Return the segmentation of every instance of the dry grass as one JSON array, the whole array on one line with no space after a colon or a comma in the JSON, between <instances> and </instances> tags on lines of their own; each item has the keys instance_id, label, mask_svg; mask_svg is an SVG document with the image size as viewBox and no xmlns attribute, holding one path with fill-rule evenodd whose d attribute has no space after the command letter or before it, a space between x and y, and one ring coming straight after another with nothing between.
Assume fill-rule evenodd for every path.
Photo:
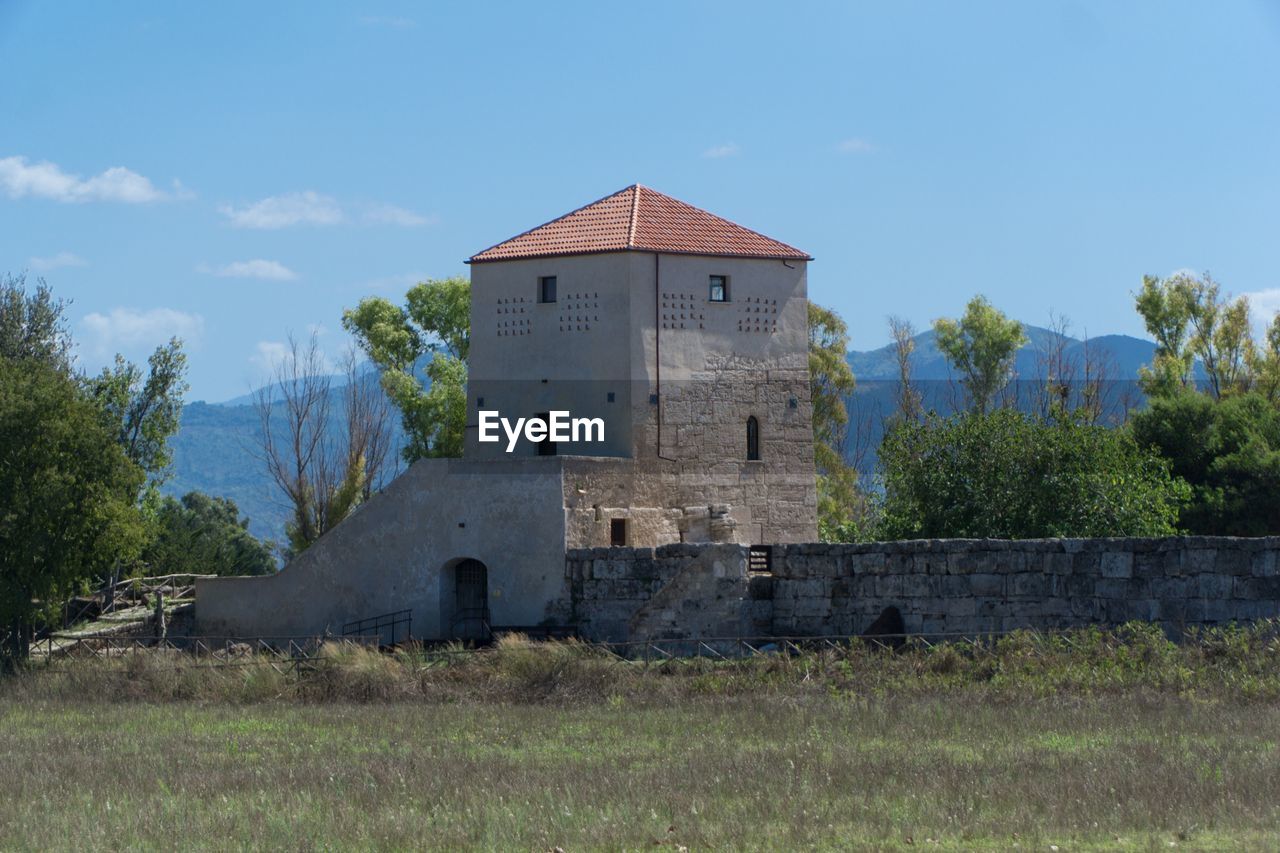
<instances>
[{"instance_id":1,"label":"dry grass","mask_svg":"<svg viewBox=\"0 0 1280 853\"><path fill-rule=\"evenodd\" d=\"M1120 634L1084 633L1065 641L1022 636L987 651L956 647L891 655L862 649L725 664L686 662L646 672L573 644L537 646L515 640L452 665L429 665L422 655L385 656L337 648L310 674L281 673L262 662L222 670L173 668L175 661L151 655L109 664L69 665L0 684L0 751L13 795L0 798L0 849L198 847L518 849L636 849L655 845L740 849L960 847L990 848L1275 849L1280 843L1280 706L1275 700L1277 651L1265 630L1229 632L1180 648L1136 627Z\"/></svg>"}]
</instances>

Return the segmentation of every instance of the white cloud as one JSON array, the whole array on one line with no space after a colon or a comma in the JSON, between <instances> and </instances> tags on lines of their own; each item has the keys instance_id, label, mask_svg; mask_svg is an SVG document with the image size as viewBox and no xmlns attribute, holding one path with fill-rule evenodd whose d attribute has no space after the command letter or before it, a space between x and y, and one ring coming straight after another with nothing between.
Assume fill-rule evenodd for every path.
<instances>
[{"instance_id":1,"label":"white cloud","mask_svg":"<svg viewBox=\"0 0 1280 853\"><path fill-rule=\"evenodd\" d=\"M392 205L371 205L364 210L362 217L364 223L374 225L393 225L407 227L412 227L429 225L438 223L438 217L432 216L424 216L409 210Z\"/></svg>"},{"instance_id":2,"label":"white cloud","mask_svg":"<svg viewBox=\"0 0 1280 853\"><path fill-rule=\"evenodd\" d=\"M867 140L855 137L843 140L837 146L838 150L844 153L866 153L875 150L875 146Z\"/></svg>"},{"instance_id":3,"label":"white cloud","mask_svg":"<svg viewBox=\"0 0 1280 853\"><path fill-rule=\"evenodd\" d=\"M17 199L28 197L47 199L67 203L98 201L109 201L127 203L144 203L164 200L170 196L155 187L149 179L124 167L112 167L87 179L65 172L57 165L47 161L29 163L25 157L12 156L0 159L0 187L10 198Z\"/></svg>"},{"instance_id":4,"label":"white cloud","mask_svg":"<svg viewBox=\"0 0 1280 853\"><path fill-rule=\"evenodd\" d=\"M84 333L83 339L92 355L101 356L120 350L159 346L175 336L189 342L198 340L203 332L203 317L164 307L145 310L126 308L115 308L106 314L95 312L86 315L81 322Z\"/></svg>"},{"instance_id":5,"label":"white cloud","mask_svg":"<svg viewBox=\"0 0 1280 853\"><path fill-rule=\"evenodd\" d=\"M350 213L335 198L312 191L305 191L272 196L242 207L223 205L218 209L234 227L258 229L276 229L298 225L310 225L327 226L355 222L366 225L388 225L406 227L415 227L436 224L438 217L425 215L394 205L374 203L354 206Z\"/></svg>"},{"instance_id":6,"label":"white cloud","mask_svg":"<svg viewBox=\"0 0 1280 853\"><path fill-rule=\"evenodd\" d=\"M435 216L427 216L393 205L375 204L355 205L346 209L333 197L309 190L305 192L288 192L278 196L270 196L242 207L223 205L218 210L237 228L287 228L293 225L337 225L345 223L358 223L366 225L399 225L410 228L437 223Z\"/></svg>"},{"instance_id":7,"label":"white cloud","mask_svg":"<svg viewBox=\"0 0 1280 853\"><path fill-rule=\"evenodd\" d=\"M47 272L66 267L82 267L87 266L87 261L72 252L63 251L49 257L32 257L28 259L28 266L38 272Z\"/></svg>"},{"instance_id":8,"label":"white cloud","mask_svg":"<svg viewBox=\"0 0 1280 853\"><path fill-rule=\"evenodd\" d=\"M1280 287L1241 294L1249 299L1250 307L1251 321L1256 334L1261 338L1277 313L1280 312Z\"/></svg>"},{"instance_id":9,"label":"white cloud","mask_svg":"<svg viewBox=\"0 0 1280 853\"><path fill-rule=\"evenodd\" d=\"M728 143L711 147L703 152L702 156L705 158L718 159L733 156L739 153L739 146L734 143Z\"/></svg>"},{"instance_id":10,"label":"white cloud","mask_svg":"<svg viewBox=\"0 0 1280 853\"><path fill-rule=\"evenodd\" d=\"M259 341L247 360L259 375L259 382L263 382L276 375L278 368L291 366L295 354L287 341ZM321 375L339 372L339 363L327 352L318 348L318 368ZM299 339L297 343L298 347L298 355L301 359L300 366L305 368L309 343L307 339ZM308 336L314 335L319 339L329 331L321 325L309 324Z\"/></svg>"},{"instance_id":11,"label":"white cloud","mask_svg":"<svg viewBox=\"0 0 1280 853\"><path fill-rule=\"evenodd\" d=\"M198 271L226 278L253 278L265 280L288 281L298 278L296 273L277 261L262 259L253 259L246 261L237 261L217 268L199 267Z\"/></svg>"},{"instance_id":12,"label":"white cloud","mask_svg":"<svg viewBox=\"0 0 1280 853\"><path fill-rule=\"evenodd\" d=\"M268 197L242 208L225 205L219 208L220 212L228 218L234 227L258 229L277 229L300 224L317 225L334 225L343 222L345 218L341 208L334 198L311 191Z\"/></svg>"},{"instance_id":13,"label":"white cloud","mask_svg":"<svg viewBox=\"0 0 1280 853\"><path fill-rule=\"evenodd\" d=\"M259 341L256 345L254 352L249 358L249 362L263 375L269 375L274 372L277 365L284 364L290 355L290 351L287 343L280 341Z\"/></svg>"}]
</instances>

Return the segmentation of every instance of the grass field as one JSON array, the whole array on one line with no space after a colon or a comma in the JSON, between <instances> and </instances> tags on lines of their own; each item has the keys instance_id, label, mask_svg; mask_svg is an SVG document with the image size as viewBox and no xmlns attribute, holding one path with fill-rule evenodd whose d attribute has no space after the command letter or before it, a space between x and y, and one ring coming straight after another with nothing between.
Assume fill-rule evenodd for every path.
<instances>
[{"instance_id":1,"label":"grass field","mask_svg":"<svg viewBox=\"0 0 1280 853\"><path fill-rule=\"evenodd\" d=\"M216 671L173 670L163 659L72 665L0 683L0 749L8 792L0 801L0 848L412 848L525 850L642 849L873 849L919 847L1013 849L1276 849L1280 844L1280 706L1275 697L1277 647L1264 631L1186 647L1166 645L1149 633L1071 641L1024 638L987 651L936 649L892 655L861 649L735 664L695 662L645 672L572 647L511 644L490 655L447 666L429 666L420 658L337 652L329 669L300 677L258 665Z\"/></svg>"}]
</instances>

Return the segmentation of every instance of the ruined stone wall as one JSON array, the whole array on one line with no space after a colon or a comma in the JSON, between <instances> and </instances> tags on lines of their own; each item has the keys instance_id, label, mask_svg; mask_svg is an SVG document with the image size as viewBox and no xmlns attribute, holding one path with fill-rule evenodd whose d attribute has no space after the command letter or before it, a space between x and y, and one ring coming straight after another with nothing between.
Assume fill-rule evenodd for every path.
<instances>
[{"instance_id":1,"label":"ruined stone wall","mask_svg":"<svg viewBox=\"0 0 1280 853\"><path fill-rule=\"evenodd\" d=\"M587 637L611 640L708 636L808 636L861 634L887 606L899 607L908 633L979 634L1022 628L1054 629L1090 624L1118 624L1131 620L1156 621L1172 633L1187 627L1280 617L1280 538L1167 537L1154 539L978 540L929 540L851 545L811 544L772 546L771 573L749 572L747 547L682 545L656 549L586 549L567 553L566 594L574 622Z\"/></svg>"}]
</instances>

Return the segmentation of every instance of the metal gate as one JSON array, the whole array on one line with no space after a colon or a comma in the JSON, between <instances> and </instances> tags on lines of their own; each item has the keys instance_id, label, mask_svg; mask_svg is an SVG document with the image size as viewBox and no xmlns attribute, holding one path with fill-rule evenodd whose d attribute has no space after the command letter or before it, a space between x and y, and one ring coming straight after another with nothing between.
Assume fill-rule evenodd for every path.
<instances>
[{"instance_id":1,"label":"metal gate","mask_svg":"<svg viewBox=\"0 0 1280 853\"><path fill-rule=\"evenodd\" d=\"M453 628L454 635L461 639L484 641L489 639L491 622L488 603L487 567L475 559L465 559L455 567L455 616Z\"/></svg>"}]
</instances>

